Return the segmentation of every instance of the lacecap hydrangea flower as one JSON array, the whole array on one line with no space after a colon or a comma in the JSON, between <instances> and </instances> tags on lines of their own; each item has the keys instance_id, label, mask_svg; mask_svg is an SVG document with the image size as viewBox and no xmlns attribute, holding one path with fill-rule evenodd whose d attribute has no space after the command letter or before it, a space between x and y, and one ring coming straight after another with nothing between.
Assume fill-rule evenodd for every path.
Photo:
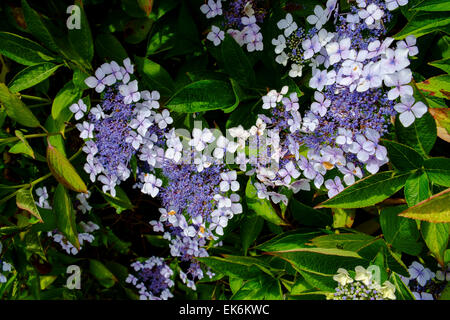
<instances>
[{"instance_id":1,"label":"lacecap hydrangea flower","mask_svg":"<svg viewBox=\"0 0 450 320\"><path fill-rule=\"evenodd\" d=\"M116 195L116 186L130 177L131 173L130 162L133 156L147 164L149 170L158 164L161 154L165 153L161 147L164 142L164 136L168 131L167 127L173 122L169 111L165 109L159 112L159 92L155 91L139 90L137 80L133 79L134 67L129 58L123 60L123 67L114 61L102 65L97 70L94 76L88 77L85 81L87 85L102 94L100 103L90 109L84 121L76 125L80 132L80 137L86 141L83 150L87 155L84 169L89 175L92 182L99 180L102 184L102 192L109 192L114 198ZM156 196L158 180L153 178L151 173L139 175L143 186L142 192ZM72 111L78 113L84 108L73 106Z\"/></svg>"},{"instance_id":2,"label":"lacecap hydrangea flower","mask_svg":"<svg viewBox=\"0 0 450 320\"><path fill-rule=\"evenodd\" d=\"M280 158L280 171L269 170L262 164L255 168L259 181L257 186L259 195L269 199L270 188L282 185L297 191L301 188L307 190L311 180L317 189L324 185L328 191L328 196L333 197L344 189L344 184L350 185L368 173L373 174L378 172L380 167L388 161L386 148L380 144L380 138L388 131L391 117L397 114L402 125L409 126L428 111L424 103L415 101L410 83L412 79L409 57L418 54L414 36L399 42L393 48L394 39L384 36L386 32L385 25L393 17L383 0L362 0L350 7L350 12L340 13L337 0L329 0L324 8L317 4L314 11L306 20L312 26L308 29L299 28L290 13L276 25L283 33L272 40L277 56L275 61L285 66L291 61L290 77L301 77L303 68L311 68L313 73L308 85L315 90L313 103L306 112L300 114L297 94L285 87L279 92L272 90L263 98L263 109L269 110L271 117L259 116L259 131L266 131L269 136L276 131L281 137L276 142L277 151L272 152L272 156ZM325 172L335 168L343 175L324 181ZM275 199L287 200L284 195L275 194Z\"/></svg>"},{"instance_id":3,"label":"lacecap hydrangea flower","mask_svg":"<svg viewBox=\"0 0 450 320\"><path fill-rule=\"evenodd\" d=\"M103 185L102 190L115 197L115 186L131 177L130 157L135 157L137 161L135 188L140 189L142 193L161 199L163 207L159 219L150 222L155 232L164 232L164 237L168 240L171 255L187 263L187 268L180 272L180 278L189 287L195 290L195 280L202 279L204 275L201 266L194 258L208 256L205 248L207 241L216 240L223 234L229 220L236 214L242 213L240 198L236 193L239 189L236 171L226 169L223 163L223 158L236 150L238 146L224 137L215 135L208 129L193 128L192 136L186 149L172 125L173 121L168 110L158 111L160 94L156 91L139 91L137 80L132 80L133 66L127 58L122 68L115 62L104 64L96 71L96 77L87 78L85 83L102 93L102 103L89 110L88 120L78 124L81 138L85 140L83 151L87 154L85 168L93 183L98 179ZM90 210L90 206L81 197L80 204L83 210ZM216 144L213 154L209 155L203 152L214 143ZM71 111L78 113L85 108L73 107ZM71 247L65 249L71 252L76 250ZM208 269L207 274L213 275Z\"/></svg>"},{"instance_id":4,"label":"lacecap hydrangea flower","mask_svg":"<svg viewBox=\"0 0 450 320\"><path fill-rule=\"evenodd\" d=\"M376 279L374 279L373 274L369 269L366 269L361 266L357 266L355 269L355 275L353 278L345 268L339 268L336 275L332 277L338 284L335 290L335 293L331 293L327 295L327 299L332 300L396 300L395 291L395 287L391 282L386 281L382 284L378 283Z\"/></svg>"}]
</instances>

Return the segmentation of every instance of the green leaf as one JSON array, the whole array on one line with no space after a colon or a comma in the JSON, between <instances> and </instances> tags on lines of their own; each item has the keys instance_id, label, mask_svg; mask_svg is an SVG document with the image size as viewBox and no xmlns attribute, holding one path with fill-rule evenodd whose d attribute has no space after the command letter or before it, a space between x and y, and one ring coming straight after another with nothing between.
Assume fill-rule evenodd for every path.
<instances>
[{"instance_id":1,"label":"green leaf","mask_svg":"<svg viewBox=\"0 0 450 320\"><path fill-rule=\"evenodd\" d=\"M262 230L264 223L264 219L258 216L253 212L246 212L241 224L240 225L240 232L242 247L245 256L248 249L255 241Z\"/></svg>"},{"instance_id":2,"label":"green leaf","mask_svg":"<svg viewBox=\"0 0 450 320\"><path fill-rule=\"evenodd\" d=\"M247 185L245 192L246 196L246 200L248 208L254 212L259 216L272 223L276 225L286 225L282 218L277 214L270 201L266 199L261 199L258 197L256 188L252 185L251 179L249 179Z\"/></svg>"},{"instance_id":3,"label":"green leaf","mask_svg":"<svg viewBox=\"0 0 450 320\"><path fill-rule=\"evenodd\" d=\"M432 196L429 198L406 210L400 215L404 217L413 219L418 220L431 222L438 223L450 222L450 208L448 204L450 203L450 189L447 189L442 192Z\"/></svg>"},{"instance_id":4,"label":"green leaf","mask_svg":"<svg viewBox=\"0 0 450 320\"><path fill-rule=\"evenodd\" d=\"M450 143L450 108L444 108L438 107L440 108L430 108L429 111L431 115L432 115L436 122L437 129L437 133L438 137L445 141ZM440 106L444 106L445 104L444 99L435 98L433 99L438 99L442 102L438 105ZM429 102L432 100L428 99L426 100Z\"/></svg>"},{"instance_id":5,"label":"green leaf","mask_svg":"<svg viewBox=\"0 0 450 320\"><path fill-rule=\"evenodd\" d=\"M0 47L0 54L1 54L23 65L30 66L50 61L54 59L49 51L37 43L28 39L15 34L10 33L6 32L0 32L0 43L2 44Z\"/></svg>"},{"instance_id":6,"label":"green leaf","mask_svg":"<svg viewBox=\"0 0 450 320\"><path fill-rule=\"evenodd\" d=\"M406 181L404 191L407 204L411 207L424 200L431 196L430 183L427 174L420 170L411 174Z\"/></svg>"},{"instance_id":7,"label":"green leaf","mask_svg":"<svg viewBox=\"0 0 450 320\"><path fill-rule=\"evenodd\" d=\"M422 249L422 244L418 242L420 235L415 221L399 216L398 214L406 209L406 204L401 206L391 207L384 208L380 213L380 223L383 234L386 241L395 248L410 255L418 255Z\"/></svg>"},{"instance_id":8,"label":"green leaf","mask_svg":"<svg viewBox=\"0 0 450 320\"><path fill-rule=\"evenodd\" d=\"M434 61L427 63L430 65L438 68L442 70L447 73L450 73L450 58L445 58L445 59Z\"/></svg>"},{"instance_id":9,"label":"green leaf","mask_svg":"<svg viewBox=\"0 0 450 320\"><path fill-rule=\"evenodd\" d=\"M448 281L447 283L443 291L442 291L440 296L439 296L438 300L450 300L450 284Z\"/></svg>"},{"instance_id":10,"label":"green leaf","mask_svg":"<svg viewBox=\"0 0 450 320\"><path fill-rule=\"evenodd\" d=\"M52 63L43 63L27 67L19 72L11 81L9 85L10 91L14 93L27 89L43 81L52 75L61 65L56 65Z\"/></svg>"},{"instance_id":11,"label":"green leaf","mask_svg":"<svg viewBox=\"0 0 450 320\"><path fill-rule=\"evenodd\" d=\"M430 78L422 82L417 83L417 87L421 90L435 97L441 98L450 99L450 75L441 75Z\"/></svg>"},{"instance_id":12,"label":"green leaf","mask_svg":"<svg viewBox=\"0 0 450 320\"><path fill-rule=\"evenodd\" d=\"M282 292L280 283L278 280L268 276L259 276L258 278L249 280L244 282L237 292L231 297L231 300L276 300L282 299Z\"/></svg>"},{"instance_id":13,"label":"green leaf","mask_svg":"<svg viewBox=\"0 0 450 320\"><path fill-rule=\"evenodd\" d=\"M383 253L385 262L389 268L389 269L405 276L410 276L407 268L400 258L400 254L395 253L389 248L387 243L383 239L379 238L375 238L375 240L358 250L357 252L360 256L369 261L375 260L380 251Z\"/></svg>"},{"instance_id":14,"label":"green leaf","mask_svg":"<svg viewBox=\"0 0 450 320\"><path fill-rule=\"evenodd\" d=\"M146 39L149 32L153 24L153 20L146 18L140 18L138 19L134 19L129 21L125 27L125 42L132 44L137 44L141 42Z\"/></svg>"},{"instance_id":15,"label":"green leaf","mask_svg":"<svg viewBox=\"0 0 450 320\"><path fill-rule=\"evenodd\" d=\"M194 21L193 15L187 5L186 1L182 1L179 9L179 13L176 21L174 24L175 29L174 48L170 51L170 55L176 56L189 54L193 52L200 47L200 44L196 21Z\"/></svg>"},{"instance_id":16,"label":"green leaf","mask_svg":"<svg viewBox=\"0 0 450 320\"><path fill-rule=\"evenodd\" d=\"M406 128L402 125L397 116L395 122L395 128L397 136L399 142L407 145L413 148L423 156L426 156L431 150L436 140L437 134L436 123L433 117L427 111L421 118L415 119L414 123Z\"/></svg>"},{"instance_id":17,"label":"green leaf","mask_svg":"<svg viewBox=\"0 0 450 320\"><path fill-rule=\"evenodd\" d=\"M258 277L257 279L253 279L246 281L245 282L241 288L231 297L231 300L262 300L264 299L263 286L259 280Z\"/></svg>"},{"instance_id":18,"label":"green leaf","mask_svg":"<svg viewBox=\"0 0 450 320\"><path fill-rule=\"evenodd\" d=\"M67 155L65 149L65 141L62 136L63 135L57 134L59 135L53 135L48 137L48 139L49 143L53 145L59 151L65 156L67 157ZM61 130L59 129L61 128L57 128L57 124L55 120L49 115L45 123L45 127L48 132L53 132L55 133Z\"/></svg>"},{"instance_id":19,"label":"green leaf","mask_svg":"<svg viewBox=\"0 0 450 320\"><path fill-rule=\"evenodd\" d=\"M53 209L50 209L38 208L40 214L44 223L40 224L36 224L32 226L32 230L33 232L37 232L41 231L47 233L48 231L52 231L56 229L57 229L56 220L56 218L52 210Z\"/></svg>"},{"instance_id":20,"label":"green leaf","mask_svg":"<svg viewBox=\"0 0 450 320\"><path fill-rule=\"evenodd\" d=\"M407 171L419 168L422 166L424 159L419 153L409 146L398 143L398 142L381 139L382 143L386 148L388 152L388 156L393 166L397 169L401 171Z\"/></svg>"},{"instance_id":21,"label":"green leaf","mask_svg":"<svg viewBox=\"0 0 450 320\"><path fill-rule=\"evenodd\" d=\"M123 60L127 58L128 56L127 52L119 41L114 35L109 33L100 34L96 37L95 42L95 47L96 53L101 59L109 61L114 60L120 64Z\"/></svg>"},{"instance_id":22,"label":"green leaf","mask_svg":"<svg viewBox=\"0 0 450 320\"><path fill-rule=\"evenodd\" d=\"M251 87L254 85L256 77L252 66L246 55L241 47L231 36L227 34L221 46L222 51L222 55L225 62L225 71L235 80L240 84L246 87Z\"/></svg>"},{"instance_id":23,"label":"green leaf","mask_svg":"<svg viewBox=\"0 0 450 320\"><path fill-rule=\"evenodd\" d=\"M414 16L401 31L394 36L395 39L399 40L403 39L409 35L413 35L419 37L430 33L436 31L440 27L447 26L450 22L450 16L446 13L441 13L437 12L433 13L425 12L420 12Z\"/></svg>"},{"instance_id":24,"label":"green leaf","mask_svg":"<svg viewBox=\"0 0 450 320\"><path fill-rule=\"evenodd\" d=\"M446 158L432 158L425 160L424 165L425 171L431 181L436 184L446 187L450 187L450 159Z\"/></svg>"},{"instance_id":25,"label":"green leaf","mask_svg":"<svg viewBox=\"0 0 450 320\"><path fill-rule=\"evenodd\" d=\"M106 288L110 288L114 286L116 282L118 282L117 278L116 277L104 264L99 261L94 259L90 259L90 267L89 269L91 273L98 281L102 286Z\"/></svg>"},{"instance_id":26,"label":"green leaf","mask_svg":"<svg viewBox=\"0 0 450 320\"><path fill-rule=\"evenodd\" d=\"M450 4L448 0L427 0L421 2L417 5L411 8L410 10L423 11L450 11Z\"/></svg>"},{"instance_id":27,"label":"green leaf","mask_svg":"<svg viewBox=\"0 0 450 320\"><path fill-rule=\"evenodd\" d=\"M389 280L396 288L395 294L396 296L396 300L415 300L414 296L411 292L408 286L406 286L404 282L401 279L399 275L394 272L393 272Z\"/></svg>"},{"instance_id":28,"label":"green leaf","mask_svg":"<svg viewBox=\"0 0 450 320\"><path fill-rule=\"evenodd\" d=\"M4 106L9 117L21 124L28 127L37 127L41 125L38 120L31 111L18 97L18 96L10 92L6 85L4 83L0 83L0 101Z\"/></svg>"},{"instance_id":29,"label":"green leaf","mask_svg":"<svg viewBox=\"0 0 450 320\"><path fill-rule=\"evenodd\" d=\"M40 222L44 222L43 221L39 213L39 211L36 205L32 194L32 190L29 188L25 188L18 190L18 191L16 195L16 203L17 207L26 211L27 211L37 218Z\"/></svg>"},{"instance_id":30,"label":"green leaf","mask_svg":"<svg viewBox=\"0 0 450 320\"><path fill-rule=\"evenodd\" d=\"M76 170L65 156L49 143L47 149L47 161L49 168L56 180L67 188L80 193L87 193L87 188L84 182L78 174Z\"/></svg>"},{"instance_id":31,"label":"green leaf","mask_svg":"<svg viewBox=\"0 0 450 320\"><path fill-rule=\"evenodd\" d=\"M229 282L230 288L233 294L234 294L239 291L239 289L243 286L244 282L244 280L240 278L230 277L229 278Z\"/></svg>"},{"instance_id":32,"label":"green leaf","mask_svg":"<svg viewBox=\"0 0 450 320\"><path fill-rule=\"evenodd\" d=\"M17 137L21 140L12 147L9 151L11 153L23 153L28 155L34 159L35 159L35 155L33 150L26 139L25 138L23 134L20 130L15 130L15 133Z\"/></svg>"},{"instance_id":33,"label":"green leaf","mask_svg":"<svg viewBox=\"0 0 450 320\"><path fill-rule=\"evenodd\" d=\"M175 35L174 28L172 24L163 24L158 31L153 34L150 38L148 44L146 56L147 56L171 49L173 46L173 42Z\"/></svg>"},{"instance_id":34,"label":"green leaf","mask_svg":"<svg viewBox=\"0 0 450 320\"><path fill-rule=\"evenodd\" d=\"M225 274L226 276L239 278L244 279L248 279L257 277L263 274L264 265L261 264L262 262L255 258L245 257L235 257L232 259L229 258L233 256L227 256L227 258L214 257L210 257L198 258L199 261L206 264L209 267L215 271ZM263 269L260 269L262 265Z\"/></svg>"},{"instance_id":35,"label":"green leaf","mask_svg":"<svg viewBox=\"0 0 450 320\"><path fill-rule=\"evenodd\" d=\"M333 222L332 227L335 228L351 228L355 219L356 210L355 209L351 209L333 208L332 211L333 217Z\"/></svg>"},{"instance_id":36,"label":"green leaf","mask_svg":"<svg viewBox=\"0 0 450 320\"><path fill-rule=\"evenodd\" d=\"M72 206L72 201L69 196L66 190L62 184L58 184L54 194L53 213L56 217L56 224L59 231L66 237L69 242L79 250L80 250L80 244L78 238L78 234L76 226L75 216L75 212Z\"/></svg>"},{"instance_id":37,"label":"green leaf","mask_svg":"<svg viewBox=\"0 0 450 320\"><path fill-rule=\"evenodd\" d=\"M332 225L333 221L333 216L328 212L324 210L317 210L303 204L295 199L291 199L289 203L289 207L293 218L303 225L310 226L326 227L327 226Z\"/></svg>"},{"instance_id":38,"label":"green leaf","mask_svg":"<svg viewBox=\"0 0 450 320\"><path fill-rule=\"evenodd\" d=\"M281 285L279 280L268 276L264 276L260 281L262 285L262 289L265 301L266 300L279 300L283 299L283 295Z\"/></svg>"},{"instance_id":39,"label":"green leaf","mask_svg":"<svg viewBox=\"0 0 450 320\"><path fill-rule=\"evenodd\" d=\"M333 274L325 274L327 275L312 273L314 272L310 272L303 270L299 270L299 274L304 278L307 283L308 284L314 288L316 288L323 291L324 292L334 292L336 287L338 284L333 278Z\"/></svg>"},{"instance_id":40,"label":"green leaf","mask_svg":"<svg viewBox=\"0 0 450 320\"><path fill-rule=\"evenodd\" d=\"M316 274L323 275L334 275L339 268L352 269L359 265L366 265L368 262L355 252L330 248L299 248L294 250L272 252L272 254L281 258L289 262L292 266L292 267L298 271L305 271Z\"/></svg>"},{"instance_id":41,"label":"green leaf","mask_svg":"<svg viewBox=\"0 0 450 320\"><path fill-rule=\"evenodd\" d=\"M148 59L143 58L139 57L135 57L137 69L142 76L144 80L147 84L153 90L158 90L162 95L166 96L170 96L174 92L175 88L174 82L169 74L162 66L155 62Z\"/></svg>"},{"instance_id":42,"label":"green leaf","mask_svg":"<svg viewBox=\"0 0 450 320\"><path fill-rule=\"evenodd\" d=\"M312 239L310 245L321 248L332 248L346 250L355 252L368 245L376 239L374 237L363 233L344 233L342 234L337 234L323 235L316 237Z\"/></svg>"},{"instance_id":43,"label":"green leaf","mask_svg":"<svg viewBox=\"0 0 450 320\"><path fill-rule=\"evenodd\" d=\"M80 57L89 63L92 61L94 54L94 48L92 36L88 21L84 10L83 5L81 0L76 0L75 4L79 9L80 28L74 28L68 30L68 39L71 45L73 50L77 52Z\"/></svg>"},{"instance_id":44,"label":"green leaf","mask_svg":"<svg viewBox=\"0 0 450 320\"><path fill-rule=\"evenodd\" d=\"M73 114L69 108L72 104L78 102L82 95L82 91L74 85L73 81L69 81L57 94L54 100L53 100L51 113L53 118L56 122L56 127L58 131L63 131L65 126L64 122L69 121Z\"/></svg>"},{"instance_id":45,"label":"green leaf","mask_svg":"<svg viewBox=\"0 0 450 320\"><path fill-rule=\"evenodd\" d=\"M166 106L170 110L182 113L190 113L229 108L234 105L236 98L230 83L228 82L217 80L202 80L190 84L179 90L169 101Z\"/></svg>"},{"instance_id":46,"label":"green leaf","mask_svg":"<svg viewBox=\"0 0 450 320\"><path fill-rule=\"evenodd\" d=\"M283 233L255 247L257 249L268 252L281 251L293 250L299 248L308 248L307 242L308 242L315 237L322 235L322 232L304 232L296 230Z\"/></svg>"},{"instance_id":47,"label":"green leaf","mask_svg":"<svg viewBox=\"0 0 450 320\"><path fill-rule=\"evenodd\" d=\"M309 290L313 289L313 286L306 281L301 275L290 289L290 294L294 294L293 295L302 293Z\"/></svg>"},{"instance_id":48,"label":"green leaf","mask_svg":"<svg viewBox=\"0 0 450 320\"><path fill-rule=\"evenodd\" d=\"M50 49L56 52L60 51L59 50L58 46L57 46L53 37L45 25L40 16L34 9L30 7L26 0L22 0L22 7L25 20L27 26L27 30L29 30L31 34L39 40Z\"/></svg>"},{"instance_id":49,"label":"green leaf","mask_svg":"<svg viewBox=\"0 0 450 320\"><path fill-rule=\"evenodd\" d=\"M236 101L235 101L234 105L228 108L224 109L223 110L224 113L230 113L234 111L239 105L241 101L242 100L246 99L246 98L245 94L240 86L234 79L230 79L231 84L234 92Z\"/></svg>"},{"instance_id":50,"label":"green leaf","mask_svg":"<svg viewBox=\"0 0 450 320\"><path fill-rule=\"evenodd\" d=\"M113 198L110 194L104 193L102 191L102 195L107 202L113 207L116 209L116 213L119 214L125 210L133 210L135 207L131 202L126 193L123 189L118 186L115 187L116 192L116 196L114 197Z\"/></svg>"},{"instance_id":51,"label":"green leaf","mask_svg":"<svg viewBox=\"0 0 450 320\"><path fill-rule=\"evenodd\" d=\"M401 189L404 185L410 173L395 174L393 171L385 171L367 177L358 181L354 184L344 189L342 192L320 204L316 207L343 208L360 208L374 205L386 199Z\"/></svg>"},{"instance_id":52,"label":"green leaf","mask_svg":"<svg viewBox=\"0 0 450 320\"><path fill-rule=\"evenodd\" d=\"M73 73L72 81L76 88L80 89L81 90L89 89L84 80L90 76L89 74L84 71L80 69L75 69Z\"/></svg>"},{"instance_id":53,"label":"green leaf","mask_svg":"<svg viewBox=\"0 0 450 320\"><path fill-rule=\"evenodd\" d=\"M425 221L421 221L421 230L423 238L427 246L438 262L444 268L444 253L447 247L449 240L449 223L433 223ZM447 200L447 211L449 210L448 205L449 202Z\"/></svg>"},{"instance_id":54,"label":"green leaf","mask_svg":"<svg viewBox=\"0 0 450 320\"><path fill-rule=\"evenodd\" d=\"M19 141L8 150L9 153L16 154L25 154L33 158L34 158L34 154L33 151L29 145L21 141Z\"/></svg>"}]
</instances>

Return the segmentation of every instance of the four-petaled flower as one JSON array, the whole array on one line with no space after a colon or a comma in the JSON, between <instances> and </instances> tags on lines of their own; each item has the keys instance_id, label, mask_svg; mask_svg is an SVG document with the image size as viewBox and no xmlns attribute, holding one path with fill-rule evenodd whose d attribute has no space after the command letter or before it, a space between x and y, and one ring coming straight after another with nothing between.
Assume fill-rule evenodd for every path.
<instances>
[{"instance_id":1,"label":"four-petaled flower","mask_svg":"<svg viewBox=\"0 0 450 320\"><path fill-rule=\"evenodd\" d=\"M208 33L207 38L209 40L213 42L214 46L218 46L224 39L225 33L224 35L224 31L219 29L218 27L213 25L211 28L211 31Z\"/></svg>"},{"instance_id":2,"label":"four-petaled flower","mask_svg":"<svg viewBox=\"0 0 450 320\"><path fill-rule=\"evenodd\" d=\"M371 3L365 8L367 9L363 9L358 12L360 18L364 20L367 25L371 25L375 22L379 20L384 16L384 12L377 5L373 3Z\"/></svg>"},{"instance_id":3,"label":"four-petaled flower","mask_svg":"<svg viewBox=\"0 0 450 320\"><path fill-rule=\"evenodd\" d=\"M87 106L86 105L81 98L78 102L79 103L72 104L69 109L70 109L71 112L75 114L75 120L78 120L82 118L84 114L87 110Z\"/></svg>"},{"instance_id":4,"label":"four-petaled flower","mask_svg":"<svg viewBox=\"0 0 450 320\"><path fill-rule=\"evenodd\" d=\"M284 30L284 34L286 38L287 37L289 36L298 28L296 22L293 21L293 18L291 14L289 12L284 19L282 19L277 23L277 27L281 30Z\"/></svg>"},{"instance_id":5,"label":"four-petaled flower","mask_svg":"<svg viewBox=\"0 0 450 320\"><path fill-rule=\"evenodd\" d=\"M141 190L143 193L151 195L153 197L157 197L155 196L159 193L159 189L162 185L162 180L158 178L152 174L145 174L144 176L142 190Z\"/></svg>"},{"instance_id":6,"label":"four-petaled flower","mask_svg":"<svg viewBox=\"0 0 450 320\"><path fill-rule=\"evenodd\" d=\"M393 107L399 114L400 112L399 119L401 123L402 123L404 127L408 127L414 122L416 118L420 118L427 112L427 108L425 104L419 100L416 104L413 96L401 96L401 102Z\"/></svg>"},{"instance_id":7,"label":"four-petaled flower","mask_svg":"<svg viewBox=\"0 0 450 320\"><path fill-rule=\"evenodd\" d=\"M323 9L320 5L316 5L314 9L314 14L307 17L307 22L313 25L315 25L316 30L320 30L325 23L327 22L329 13L327 9Z\"/></svg>"}]
</instances>

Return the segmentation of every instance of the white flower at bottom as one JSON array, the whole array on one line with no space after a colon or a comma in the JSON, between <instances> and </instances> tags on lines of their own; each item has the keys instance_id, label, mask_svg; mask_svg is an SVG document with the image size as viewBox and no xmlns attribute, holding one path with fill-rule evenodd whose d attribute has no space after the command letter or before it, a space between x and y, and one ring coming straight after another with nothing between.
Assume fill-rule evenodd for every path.
<instances>
[{"instance_id":1,"label":"white flower at bottom","mask_svg":"<svg viewBox=\"0 0 450 320\"><path fill-rule=\"evenodd\" d=\"M368 287L371 282L372 278L372 273L361 266L356 266L355 269L356 273L355 280L363 282Z\"/></svg>"},{"instance_id":2,"label":"white flower at bottom","mask_svg":"<svg viewBox=\"0 0 450 320\"><path fill-rule=\"evenodd\" d=\"M383 298L385 298L392 299L392 300L396 299L395 292L395 287L391 282L387 281L385 281L382 286L380 290L380 291L382 294Z\"/></svg>"},{"instance_id":3,"label":"white flower at bottom","mask_svg":"<svg viewBox=\"0 0 450 320\"><path fill-rule=\"evenodd\" d=\"M349 283L352 283L353 281L353 280L350 276L347 270L342 268L340 268L336 271L338 272L337 274L333 276L333 279L339 283L343 286L344 286Z\"/></svg>"}]
</instances>

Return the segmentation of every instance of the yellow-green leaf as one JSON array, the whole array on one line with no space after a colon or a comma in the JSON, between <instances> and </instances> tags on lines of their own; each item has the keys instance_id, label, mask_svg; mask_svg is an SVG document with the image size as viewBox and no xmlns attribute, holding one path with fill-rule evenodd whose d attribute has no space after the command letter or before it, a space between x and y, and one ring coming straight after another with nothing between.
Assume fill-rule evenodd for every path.
<instances>
[{"instance_id":1,"label":"yellow-green leaf","mask_svg":"<svg viewBox=\"0 0 450 320\"><path fill-rule=\"evenodd\" d=\"M443 190L443 192L436 194L412 207L409 208L400 214L401 216L417 220L426 221L434 223L450 223L450 189Z\"/></svg>"},{"instance_id":2,"label":"yellow-green leaf","mask_svg":"<svg viewBox=\"0 0 450 320\"><path fill-rule=\"evenodd\" d=\"M53 213L56 217L56 224L59 231L64 234L68 241L80 251L80 244L78 238L78 234L76 226L75 213L72 205L72 201L69 196L66 190L62 184L58 184L54 196Z\"/></svg>"},{"instance_id":3,"label":"yellow-green leaf","mask_svg":"<svg viewBox=\"0 0 450 320\"><path fill-rule=\"evenodd\" d=\"M90 271L99 282L100 284L106 288L111 288L118 281L116 277L114 275L104 264L97 260L91 259L90 260Z\"/></svg>"},{"instance_id":4,"label":"yellow-green leaf","mask_svg":"<svg viewBox=\"0 0 450 320\"><path fill-rule=\"evenodd\" d=\"M326 201L318 205L317 207L342 208L358 208L371 206L386 199L401 189L404 185L410 173L405 173L397 174L392 171L387 171L372 175L360 180L345 189L340 193Z\"/></svg>"},{"instance_id":5,"label":"yellow-green leaf","mask_svg":"<svg viewBox=\"0 0 450 320\"><path fill-rule=\"evenodd\" d=\"M425 91L431 95L437 97L441 98L450 99L450 75L439 75L441 76L436 76L419 83L417 83L417 87L423 91Z\"/></svg>"},{"instance_id":6,"label":"yellow-green leaf","mask_svg":"<svg viewBox=\"0 0 450 320\"><path fill-rule=\"evenodd\" d=\"M20 71L11 81L9 85L10 91L14 93L27 89L43 81L52 75L62 64L56 65L52 63L46 62L47 63L38 64L28 67Z\"/></svg>"},{"instance_id":7,"label":"yellow-green leaf","mask_svg":"<svg viewBox=\"0 0 450 320\"><path fill-rule=\"evenodd\" d=\"M15 133L17 137L21 140L12 147L9 151L11 153L23 153L28 155L34 159L35 159L35 155L33 150L26 139L25 138L23 134L20 130L16 130Z\"/></svg>"},{"instance_id":8,"label":"yellow-green leaf","mask_svg":"<svg viewBox=\"0 0 450 320\"><path fill-rule=\"evenodd\" d=\"M68 159L49 143L47 149L47 161L49 168L56 180L69 189L78 192L87 193L87 188L84 182L79 175Z\"/></svg>"},{"instance_id":9,"label":"yellow-green leaf","mask_svg":"<svg viewBox=\"0 0 450 320\"><path fill-rule=\"evenodd\" d=\"M18 96L10 92L8 88L4 83L0 83L0 101L4 106L9 117L21 124L28 127L37 127L41 125L38 120L27 106L20 100Z\"/></svg>"},{"instance_id":10,"label":"yellow-green leaf","mask_svg":"<svg viewBox=\"0 0 450 320\"><path fill-rule=\"evenodd\" d=\"M23 188L18 191L16 195L16 201L17 207L26 211L27 211L37 218L38 218L40 222L44 222L43 221L39 213L39 211L36 205L32 194L32 190L28 188Z\"/></svg>"}]
</instances>

